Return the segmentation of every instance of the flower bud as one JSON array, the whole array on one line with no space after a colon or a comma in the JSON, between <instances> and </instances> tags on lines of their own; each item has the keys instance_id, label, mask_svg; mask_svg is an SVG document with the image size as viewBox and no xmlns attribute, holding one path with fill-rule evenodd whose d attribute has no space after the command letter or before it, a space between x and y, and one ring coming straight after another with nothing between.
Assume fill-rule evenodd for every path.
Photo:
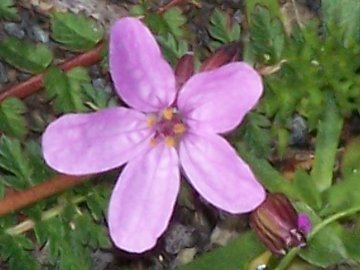
<instances>
[{"instance_id":1,"label":"flower bud","mask_svg":"<svg viewBox=\"0 0 360 270\"><path fill-rule=\"evenodd\" d=\"M175 74L177 86L179 90L183 85L194 73L194 58L193 54L187 53L182 56L179 60L176 66L175 70Z\"/></svg>"},{"instance_id":2,"label":"flower bud","mask_svg":"<svg viewBox=\"0 0 360 270\"><path fill-rule=\"evenodd\" d=\"M278 193L271 194L268 194L264 202L256 209L251 213L250 220L250 224L260 239L267 247L271 252L277 255L285 255L287 250L293 247L302 247L306 246L305 234L309 231L311 226L309 220L305 214L298 215L296 211L291 203L284 194Z\"/></svg>"},{"instance_id":3,"label":"flower bud","mask_svg":"<svg viewBox=\"0 0 360 270\"><path fill-rule=\"evenodd\" d=\"M239 60L240 56L241 48L241 46L239 42L235 42L223 46L221 47L212 55L204 61L200 69L201 73L203 71L209 71L231 62Z\"/></svg>"}]
</instances>

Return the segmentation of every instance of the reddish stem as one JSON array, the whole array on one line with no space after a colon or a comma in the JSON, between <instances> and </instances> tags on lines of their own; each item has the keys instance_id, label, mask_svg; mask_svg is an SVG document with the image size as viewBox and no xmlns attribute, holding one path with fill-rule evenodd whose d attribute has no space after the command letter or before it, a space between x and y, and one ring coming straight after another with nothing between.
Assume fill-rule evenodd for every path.
<instances>
[{"instance_id":1,"label":"reddish stem","mask_svg":"<svg viewBox=\"0 0 360 270\"><path fill-rule=\"evenodd\" d=\"M160 7L157 12L160 15L164 13L164 12L173 7L184 4L189 1L187 0L173 0L169 2Z\"/></svg>"},{"instance_id":2,"label":"reddish stem","mask_svg":"<svg viewBox=\"0 0 360 270\"><path fill-rule=\"evenodd\" d=\"M10 87L0 90L0 102L6 98L12 96L20 98L26 97L40 90L43 86L43 81L45 73L43 73L32 77L27 80ZM60 68L66 71L75 67L80 66L89 66L95 64L101 60L102 58L101 52L105 44L101 43L93 49L89 51L79 55L67 61L66 61L59 65Z\"/></svg>"},{"instance_id":3,"label":"reddish stem","mask_svg":"<svg viewBox=\"0 0 360 270\"><path fill-rule=\"evenodd\" d=\"M15 192L8 195L0 201L0 217L10 213L34 203L40 200L42 200L76 185L80 184L85 181L89 179L89 176L79 176L61 175L57 175L49 180L23 191Z\"/></svg>"}]
</instances>

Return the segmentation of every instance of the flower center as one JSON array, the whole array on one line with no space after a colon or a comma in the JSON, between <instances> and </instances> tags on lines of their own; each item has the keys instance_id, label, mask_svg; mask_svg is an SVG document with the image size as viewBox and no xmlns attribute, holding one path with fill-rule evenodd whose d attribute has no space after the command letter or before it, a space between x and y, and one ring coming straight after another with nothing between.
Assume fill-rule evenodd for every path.
<instances>
[{"instance_id":1,"label":"flower center","mask_svg":"<svg viewBox=\"0 0 360 270\"><path fill-rule=\"evenodd\" d=\"M155 130L155 136L151 139L150 143L153 145L157 144L162 139L168 147L172 147L176 146L182 136L186 131L186 127L182 120L180 115L175 108L169 107L164 109L164 110L157 114L150 114L147 119L147 125Z\"/></svg>"}]
</instances>

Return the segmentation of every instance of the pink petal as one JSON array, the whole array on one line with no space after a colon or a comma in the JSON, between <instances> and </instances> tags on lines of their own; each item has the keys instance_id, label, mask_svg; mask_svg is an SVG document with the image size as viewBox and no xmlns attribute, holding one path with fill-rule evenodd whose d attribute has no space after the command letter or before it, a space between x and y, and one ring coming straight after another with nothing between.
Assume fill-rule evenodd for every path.
<instances>
[{"instance_id":1,"label":"pink petal","mask_svg":"<svg viewBox=\"0 0 360 270\"><path fill-rule=\"evenodd\" d=\"M180 111L189 118L188 123L193 129L197 130L202 128L219 133L225 132L234 129L242 120L245 115L258 101L262 93L263 89L261 78L257 72L252 67L245 63L241 62L234 62L226 65L214 70L200 73L192 77L184 86L180 92L177 105Z\"/></svg>"},{"instance_id":2,"label":"pink petal","mask_svg":"<svg viewBox=\"0 0 360 270\"><path fill-rule=\"evenodd\" d=\"M164 144L159 144L144 155L139 156L127 164L113 190L108 211L108 219L110 234L116 246L127 251L132 252L140 253L149 249L155 245L158 238L165 230L170 219L175 203L179 187L180 180L178 164L178 157L175 149L166 147Z\"/></svg>"},{"instance_id":3,"label":"pink petal","mask_svg":"<svg viewBox=\"0 0 360 270\"><path fill-rule=\"evenodd\" d=\"M116 107L103 110L98 112L83 114L69 114L62 117L50 124L45 131L42 138L42 144L44 157L49 166L60 172L68 174L79 175L95 173L105 171L120 166L144 149L149 146L151 132L146 124L146 116L139 112L122 107Z\"/></svg>"},{"instance_id":4,"label":"pink petal","mask_svg":"<svg viewBox=\"0 0 360 270\"><path fill-rule=\"evenodd\" d=\"M169 106L174 100L176 93L174 73L169 65L164 59L154 37L146 26L138 19L127 17L116 22L111 29L109 50L110 70L116 89L121 98L129 105L138 110L146 112L152 112Z\"/></svg>"},{"instance_id":5,"label":"pink petal","mask_svg":"<svg viewBox=\"0 0 360 270\"><path fill-rule=\"evenodd\" d=\"M263 188L257 181L247 164L241 160L233 148L227 143L225 139L215 134L209 134L201 136L189 133L183 140L180 145L180 162L190 182L199 193L212 204L231 213L241 213L248 212L256 208L265 198L265 192Z\"/></svg>"},{"instance_id":6,"label":"pink petal","mask_svg":"<svg viewBox=\"0 0 360 270\"><path fill-rule=\"evenodd\" d=\"M297 217L297 225L300 231L303 232L306 236L312 229L312 225L311 221L309 217L306 213L299 213Z\"/></svg>"}]
</instances>

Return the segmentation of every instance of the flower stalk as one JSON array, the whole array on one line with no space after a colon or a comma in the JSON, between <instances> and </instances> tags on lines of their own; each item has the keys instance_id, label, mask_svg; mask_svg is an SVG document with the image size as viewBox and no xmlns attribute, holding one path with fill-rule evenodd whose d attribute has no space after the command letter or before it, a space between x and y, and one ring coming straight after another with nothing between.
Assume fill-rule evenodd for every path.
<instances>
[{"instance_id":1,"label":"flower stalk","mask_svg":"<svg viewBox=\"0 0 360 270\"><path fill-rule=\"evenodd\" d=\"M23 191L17 192L7 196L0 201L0 217L30 205L38 201L42 200L65 190L76 185L78 185L85 181L89 179L89 176L79 176L61 175L57 175L49 180L40 184Z\"/></svg>"},{"instance_id":2,"label":"flower stalk","mask_svg":"<svg viewBox=\"0 0 360 270\"><path fill-rule=\"evenodd\" d=\"M46 73L39 74L29 78L29 79L15 85L0 90L0 102L1 102L8 97L14 97L23 98L35 93L41 89L44 85L44 79ZM82 66L90 66L99 62L102 58L102 51L104 48L104 43L101 43L91 50L77 56L66 61L59 65L60 68L65 71L69 70L75 67Z\"/></svg>"}]
</instances>

